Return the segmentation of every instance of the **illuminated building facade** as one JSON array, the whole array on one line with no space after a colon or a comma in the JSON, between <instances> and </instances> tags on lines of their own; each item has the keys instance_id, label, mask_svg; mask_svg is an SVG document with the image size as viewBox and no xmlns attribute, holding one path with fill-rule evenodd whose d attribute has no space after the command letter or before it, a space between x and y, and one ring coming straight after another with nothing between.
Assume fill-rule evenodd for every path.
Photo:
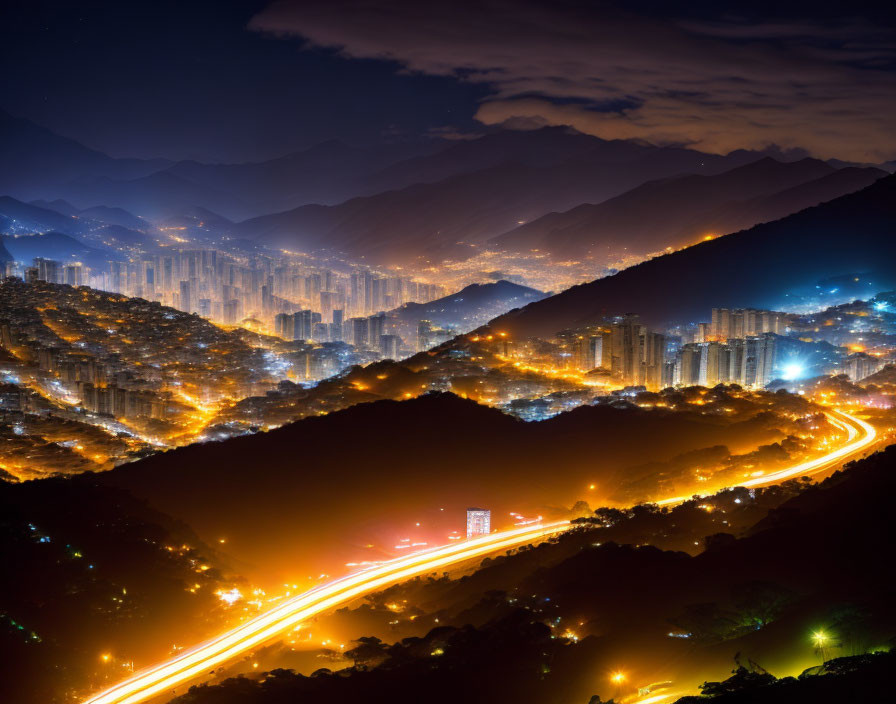
<instances>
[{"instance_id":1,"label":"illuminated building facade","mask_svg":"<svg viewBox=\"0 0 896 704\"><path fill-rule=\"evenodd\" d=\"M490 521L490 510L478 508L468 508L466 521L467 535L467 539L483 535L487 535L491 532Z\"/></svg>"},{"instance_id":2,"label":"illuminated building facade","mask_svg":"<svg viewBox=\"0 0 896 704\"><path fill-rule=\"evenodd\" d=\"M862 380L878 371L884 366L884 362L880 359L863 352L858 352L848 356L843 365L843 370L848 375L851 380L856 381Z\"/></svg>"},{"instance_id":3,"label":"illuminated building facade","mask_svg":"<svg viewBox=\"0 0 896 704\"><path fill-rule=\"evenodd\" d=\"M619 323L612 325L609 337L602 336L601 345L601 358L610 357L610 368L613 378L621 385L644 385L650 388L659 388L661 384L665 350L665 337L661 334L651 332L638 322L638 317L633 315L624 316ZM608 346L612 354L606 354Z\"/></svg>"},{"instance_id":4,"label":"illuminated building facade","mask_svg":"<svg viewBox=\"0 0 896 704\"><path fill-rule=\"evenodd\" d=\"M789 322L789 316L785 313L765 310L713 308L711 312L711 321L706 332L707 337L719 341L749 337L756 337L766 333L783 334ZM702 339L695 341L705 341Z\"/></svg>"},{"instance_id":5,"label":"illuminated building facade","mask_svg":"<svg viewBox=\"0 0 896 704\"><path fill-rule=\"evenodd\" d=\"M674 366L673 381L675 385L688 386L697 384L710 387L720 383L735 383L745 386L762 388L773 379L776 365L776 342L778 338L774 334L769 333L743 339L732 338L726 343L711 341L685 344L679 351Z\"/></svg>"}]
</instances>

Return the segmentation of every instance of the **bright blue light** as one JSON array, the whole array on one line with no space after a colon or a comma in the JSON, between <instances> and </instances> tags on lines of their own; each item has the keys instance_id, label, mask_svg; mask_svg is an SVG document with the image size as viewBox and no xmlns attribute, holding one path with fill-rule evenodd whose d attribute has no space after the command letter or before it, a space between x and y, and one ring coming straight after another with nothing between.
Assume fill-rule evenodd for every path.
<instances>
[{"instance_id":1,"label":"bright blue light","mask_svg":"<svg viewBox=\"0 0 896 704\"><path fill-rule=\"evenodd\" d=\"M889 309L890 305L887 301L879 301L874 304L873 308L877 311L886 311Z\"/></svg>"},{"instance_id":2,"label":"bright blue light","mask_svg":"<svg viewBox=\"0 0 896 704\"><path fill-rule=\"evenodd\" d=\"M784 366L782 370L783 379L789 381L798 379L805 371L803 366L797 363L791 363Z\"/></svg>"}]
</instances>

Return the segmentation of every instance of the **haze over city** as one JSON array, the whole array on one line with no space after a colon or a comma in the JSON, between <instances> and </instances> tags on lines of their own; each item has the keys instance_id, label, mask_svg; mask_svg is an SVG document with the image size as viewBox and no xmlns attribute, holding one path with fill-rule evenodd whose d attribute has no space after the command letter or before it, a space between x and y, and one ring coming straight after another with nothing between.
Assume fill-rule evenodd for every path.
<instances>
[{"instance_id":1,"label":"haze over city","mask_svg":"<svg viewBox=\"0 0 896 704\"><path fill-rule=\"evenodd\" d=\"M879 3L456 2L449 4L347 0L36 1L4 7L0 145L0 543L7 567L0 579L1 700L17 704L305 704L318 702L608 704L882 701L892 686L896 640L891 507L896 486L896 107L896 14Z\"/></svg>"}]
</instances>

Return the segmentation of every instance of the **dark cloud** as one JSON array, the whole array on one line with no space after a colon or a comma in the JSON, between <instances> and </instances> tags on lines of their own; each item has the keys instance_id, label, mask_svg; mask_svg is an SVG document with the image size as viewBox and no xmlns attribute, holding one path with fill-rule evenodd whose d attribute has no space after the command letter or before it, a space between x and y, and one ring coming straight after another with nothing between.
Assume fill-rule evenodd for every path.
<instances>
[{"instance_id":1,"label":"dark cloud","mask_svg":"<svg viewBox=\"0 0 896 704\"><path fill-rule=\"evenodd\" d=\"M393 66L378 62L348 61L327 50L302 51L300 39L283 41L246 29L250 19L267 5L266 0L32 0L4 3L0 35L0 63L8 69L0 72L0 108L116 156L191 158L206 161L245 161L276 157L333 138L359 146L378 145L385 139L417 139L432 126L451 124L464 131L482 127L471 118L484 87L439 76L398 74Z\"/></svg>"},{"instance_id":2,"label":"dark cloud","mask_svg":"<svg viewBox=\"0 0 896 704\"><path fill-rule=\"evenodd\" d=\"M896 111L896 41L892 23L841 13L760 17L755 13L731 17L693 11L673 17L661 2L625 4L493 0L440 3L401 2L375 3L364 0L279 0L252 18L250 29L304 38L308 47L327 47L353 58L393 61L404 71L447 77L487 86L491 92L478 108L477 120L490 125L512 120L568 125L605 138L641 138L657 143L683 143L714 152L779 145L783 149L804 149L816 156L879 162L896 157L896 138L891 117Z\"/></svg>"},{"instance_id":3,"label":"dark cloud","mask_svg":"<svg viewBox=\"0 0 896 704\"><path fill-rule=\"evenodd\" d=\"M469 131L463 131L452 125L434 126L427 131L427 135L434 138L456 141L463 141L476 139L483 136L483 132Z\"/></svg>"}]
</instances>

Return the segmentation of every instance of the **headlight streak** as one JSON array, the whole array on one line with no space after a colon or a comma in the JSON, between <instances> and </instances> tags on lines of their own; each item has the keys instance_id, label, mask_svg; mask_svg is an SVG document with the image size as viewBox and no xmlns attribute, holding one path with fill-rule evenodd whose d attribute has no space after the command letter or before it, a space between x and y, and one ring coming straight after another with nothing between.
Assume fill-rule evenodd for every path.
<instances>
[{"instance_id":1,"label":"headlight streak","mask_svg":"<svg viewBox=\"0 0 896 704\"><path fill-rule=\"evenodd\" d=\"M135 704L151 698L270 640L308 618L374 590L437 569L502 550L512 548L569 529L569 521L561 521L543 525L506 531L413 554L348 576L314 588L216 638L181 654L166 663L143 671L104 692L86 700L84 704Z\"/></svg>"},{"instance_id":2,"label":"headlight streak","mask_svg":"<svg viewBox=\"0 0 896 704\"><path fill-rule=\"evenodd\" d=\"M841 411L829 411L826 415L831 424L847 432L846 444L818 458L775 472L738 483L733 486L749 488L774 484L800 476L810 475L823 471L831 465L865 449L874 443L877 437L877 430L865 421ZM693 495L665 499L654 502L658 506L676 505L692 499ZM865 434L856 441L860 430ZM724 487L714 491L722 491L729 487Z\"/></svg>"},{"instance_id":3,"label":"headlight streak","mask_svg":"<svg viewBox=\"0 0 896 704\"><path fill-rule=\"evenodd\" d=\"M146 669L105 691L86 699L83 704L136 704L147 701L166 690L179 686L235 657L272 640L305 620L373 591L428 572L564 532L571 527L568 520L540 525L522 527L422 551L382 563L311 589L219 636L195 647L162 664ZM847 433L846 444L822 457L779 471L740 483L735 486L752 487L776 483L795 477L818 472L871 446L877 438L877 432L871 425L849 414L833 410L825 414L831 423ZM662 506L683 503L693 497L676 497L655 502Z\"/></svg>"}]
</instances>

